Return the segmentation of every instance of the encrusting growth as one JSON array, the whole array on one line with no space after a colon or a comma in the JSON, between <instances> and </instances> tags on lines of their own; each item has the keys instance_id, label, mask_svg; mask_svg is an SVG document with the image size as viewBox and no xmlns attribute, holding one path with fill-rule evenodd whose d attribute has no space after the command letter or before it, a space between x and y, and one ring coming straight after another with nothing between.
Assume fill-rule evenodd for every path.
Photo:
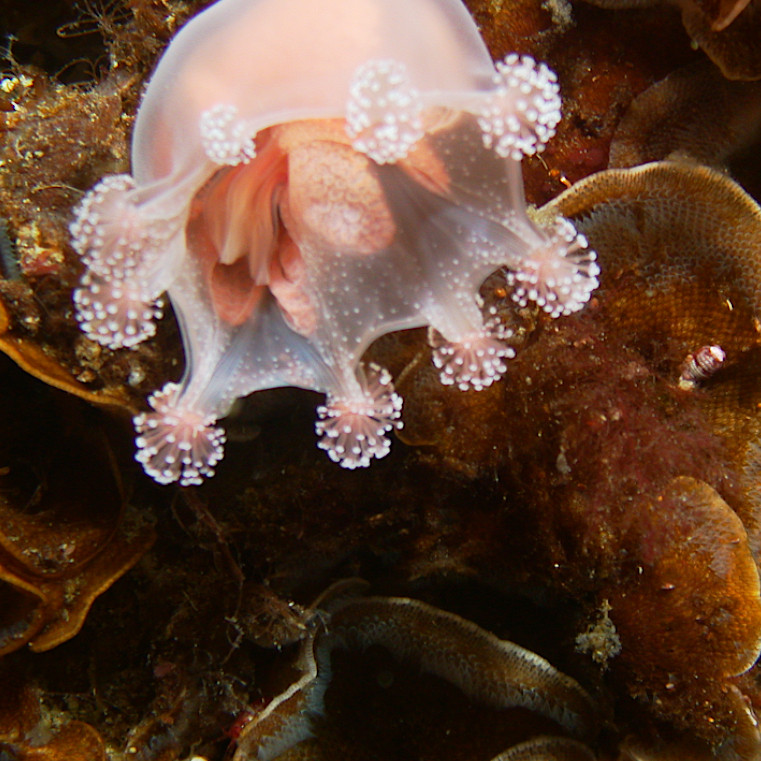
<instances>
[{"instance_id":1,"label":"encrusting growth","mask_svg":"<svg viewBox=\"0 0 761 761\"><path fill-rule=\"evenodd\" d=\"M339 0L220 0L187 24L166 51L149 84L137 116L132 147L133 174L107 177L83 197L71 226L73 244L87 269L73 297L81 329L93 340L111 349L130 348L154 335L166 291L181 327L187 364L183 378L151 396L153 411L136 416L138 459L157 482L194 484L211 475L223 454L224 436L216 424L237 398L268 387L297 386L326 394L316 427L320 447L343 468L365 467L390 451L389 431L401 427L401 401L386 370L362 365L362 354L380 334L429 325L434 360L444 383L479 391L501 378L513 353L509 332L491 316L483 320L477 291L487 276L503 267L517 304L536 303L554 318L581 309L598 283L595 256L568 220L534 221L527 212L520 169L521 156L542 150L560 119L560 96L553 73L527 56L512 55L494 65L471 17L458 0L358 0L349 6ZM256 45L250 41L265 24L268 32Z\"/></svg>"},{"instance_id":2,"label":"encrusting growth","mask_svg":"<svg viewBox=\"0 0 761 761\"><path fill-rule=\"evenodd\" d=\"M502 639L459 616L414 599L394 597L358 597L360 579L338 582L324 593L313 609L313 625L302 645L299 660L300 678L273 699L242 731L233 761L275 759L314 734L316 719L326 714L326 696L333 674L333 653L341 648L363 652L372 647L385 649L395 658L410 663L417 672L434 675L456 686L472 701L496 708L521 707L549 719L577 739L539 736L513 747L493 760L542 758L590 761L594 757L584 742L594 738L598 720L596 703L576 681L558 670L542 657L510 641ZM303 758L312 757L307 749Z\"/></svg>"}]
</instances>

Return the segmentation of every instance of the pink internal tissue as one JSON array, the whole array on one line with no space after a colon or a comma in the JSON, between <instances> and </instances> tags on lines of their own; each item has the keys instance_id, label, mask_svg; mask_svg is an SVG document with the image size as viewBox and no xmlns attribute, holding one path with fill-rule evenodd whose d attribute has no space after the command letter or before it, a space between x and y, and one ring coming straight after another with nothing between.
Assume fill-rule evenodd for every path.
<instances>
[{"instance_id":1,"label":"pink internal tissue","mask_svg":"<svg viewBox=\"0 0 761 761\"><path fill-rule=\"evenodd\" d=\"M182 331L187 366L180 383L168 383L149 397L150 410L135 417L137 458L158 483L200 484L223 456L224 432L217 424L236 399L267 387L294 386L325 393L316 425L320 448L344 468L364 467L390 452L389 432L401 427L402 402L386 369L362 362L363 353L378 335L428 325L434 361L444 383L477 391L500 379L513 352L508 329L481 313L477 291L487 276L504 267L507 286L518 304L536 303L555 318L582 308L598 284L595 256L567 219L541 224L527 214L520 167L521 156L542 150L560 119L559 90L553 73L530 58L511 55L495 66L461 0L220 0L182 28L158 64L139 109L133 137L132 174L106 177L83 197L71 227L73 243L86 268L74 298L79 324L88 337L111 349L129 348L153 336L166 292Z\"/></svg>"}]
</instances>

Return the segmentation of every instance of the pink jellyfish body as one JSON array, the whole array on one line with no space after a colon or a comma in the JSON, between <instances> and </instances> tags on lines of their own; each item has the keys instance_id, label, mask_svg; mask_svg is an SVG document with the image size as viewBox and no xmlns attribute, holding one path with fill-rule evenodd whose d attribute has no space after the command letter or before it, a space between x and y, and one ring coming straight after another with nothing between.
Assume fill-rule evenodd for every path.
<instances>
[{"instance_id":1,"label":"pink jellyfish body","mask_svg":"<svg viewBox=\"0 0 761 761\"><path fill-rule=\"evenodd\" d=\"M184 377L149 396L150 411L136 416L137 456L148 474L161 483L197 484L210 475L223 454L224 434L217 424L237 398L268 387L295 386L325 393L316 424L320 447L345 468L365 467L390 451L389 431L400 426L401 401L386 370L360 361L370 342L386 332L427 325L442 382L478 390L500 378L512 353L505 329L482 317L476 294L485 277L504 266L517 303L536 302L554 317L581 309L598 282L595 256L566 219L542 228L527 216L520 169L521 156L541 150L558 123L560 102L554 74L528 57L509 56L495 66L461 0L219 0L181 29L162 58L148 86L136 119L132 149L132 175L107 176L81 201L71 227L73 243L87 268L74 297L79 325L90 338L112 349L131 347L153 335L165 291L180 323L186 358Z\"/></svg>"}]
</instances>

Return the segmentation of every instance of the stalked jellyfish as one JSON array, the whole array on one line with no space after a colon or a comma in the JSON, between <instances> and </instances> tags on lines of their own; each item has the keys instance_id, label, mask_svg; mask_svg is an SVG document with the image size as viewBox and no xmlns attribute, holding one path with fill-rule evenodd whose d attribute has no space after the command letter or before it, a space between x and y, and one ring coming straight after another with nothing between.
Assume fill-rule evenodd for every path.
<instances>
[{"instance_id":1,"label":"stalked jellyfish","mask_svg":"<svg viewBox=\"0 0 761 761\"><path fill-rule=\"evenodd\" d=\"M518 303L536 302L554 317L581 309L597 284L598 268L584 238L564 219L540 225L527 216L520 167L521 156L541 150L559 123L560 97L554 74L530 57L511 55L494 66L474 23L459 0L325 0L220 0L186 25L167 50L149 84L137 116L132 147L133 174L107 177L82 200L70 230L87 271L74 295L80 326L90 338L112 349L133 346L152 336L166 290L182 330L187 366L181 382L168 384L148 398L153 411L136 416L138 460L159 483L200 484L223 456L224 434L215 424L237 398L267 387L296 386L327 394L316 425L321 447L344 468L364 467L389 452L388 432L400 426L401 402L386 370L362 365L361 356L375 338L393 330L430 325L435 361L444 382L466 389L482 389L500 378L512 353L509 331L482 316L476 294L485 277L505 266Z\"/></svg>"}]
</instances>

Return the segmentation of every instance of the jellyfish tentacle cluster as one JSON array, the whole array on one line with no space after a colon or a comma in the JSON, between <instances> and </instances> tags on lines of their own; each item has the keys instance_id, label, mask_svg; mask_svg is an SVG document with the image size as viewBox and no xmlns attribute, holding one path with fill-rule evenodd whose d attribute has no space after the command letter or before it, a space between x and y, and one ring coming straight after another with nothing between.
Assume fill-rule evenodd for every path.
<instances>
[{"instance_id":1,"label":"jellyfish tentacle cluster","mask_svg":"<svg viewBox=\"0 0 761 761\"><path fill-rule=\"evenodd\" d=\"M130 348L153 336L165 291L179 320L186 357L184 376L151 396L152 411L136 416L138 459L158 482L200 483L223 456L224 436L216 424L237 398L268 387L295 386L326 394L316 426L320 447L344 468L364 467L389 452L388 432L401 426L401 403L388 371L361 363L364 351L382 333L429 325L434 360L443 382L467 390L483 389L501 378L513 353L509 332L481 312L477 291L488 275L503 267L517 304L536 303L554 318L581 309L598 283L595 256L568 220L534 221L527 211L520 169L521 156L538 152L553 135L560 116L559 88L552 72L529 57L512 55L494 65L471 17L459 0L325 0L221 0L190 21L171 43L150 80L134 126L131 175L108 176L82 198L71 226L73 243L86 269L73 298L80 327L90 338L111 349Z\"/></svg>"}]
</instances>

